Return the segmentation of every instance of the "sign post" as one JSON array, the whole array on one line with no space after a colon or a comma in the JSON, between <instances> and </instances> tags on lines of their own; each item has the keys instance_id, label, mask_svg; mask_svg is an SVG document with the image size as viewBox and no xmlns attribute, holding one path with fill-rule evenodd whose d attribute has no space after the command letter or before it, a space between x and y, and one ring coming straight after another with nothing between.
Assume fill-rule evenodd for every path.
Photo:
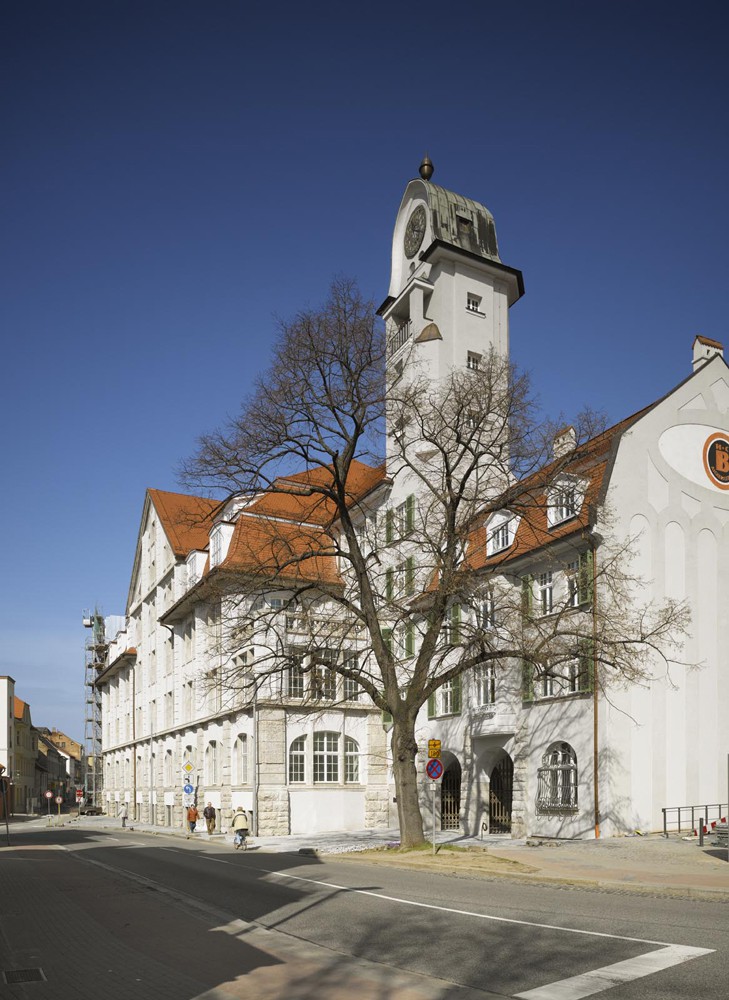
<instances>
[{"instance_id":1,"label":"sign post","mask_svg":"<svg viewBox=\"0 0 729 1000\"><path fill-rule=\"evenodd\" d=\"M47 801L48 819L48 825L52 824L51 823L50 802L53 797L53 793L51 790L47 790L44 794Z\"/></svg>"},{"instance_id":2,"label":"sign post","mask_svg":"<svg viewBox=\"0 0 729 1000\"><path fill-rule=\"evenodd\" d=\"M443 766L438 757L431 757L426 766L426 773L432 781L433 796L432 799L432 854L436 855L436 786L443 774ZM430 742L437 743L438 756L440 753L440 741L429 741L429 754L430 752Z\"/></svg>"},{"instance_id":3,"label":"sign post","mask_svg":"<svg viewBox=\"0 0 729 1000\"><path fill-rule=\"evenodd\" d=\"M58 823L60 826L61 803L62 805L63 799L61 795L55 797L55 801L57 805L58 813Z\"/></svg>"}]
</instances>

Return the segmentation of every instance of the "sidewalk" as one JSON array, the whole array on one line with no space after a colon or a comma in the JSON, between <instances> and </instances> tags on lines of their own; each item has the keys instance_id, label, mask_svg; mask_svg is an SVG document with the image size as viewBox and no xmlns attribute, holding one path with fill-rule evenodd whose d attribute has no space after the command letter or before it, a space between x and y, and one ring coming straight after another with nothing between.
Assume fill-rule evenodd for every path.
<instances>
[{"instance_id":1,"label":"sidewalk","mask_svg":"<svg viewBox=\"0 0 729 1000\"><path fill-rule=\"evenodd\" d=\"M262 853L303 853L334 857L348 855L347 860L465 874L470 877L508 877L530 882L587 885L633 892L670 894L700 898L729 899L729 865L726 848L717 848L708 836L700 848L696 839L686 840L675 834L667 839L658 834L597 840L530 842L497 836L480 839L462 836L458 831L438 832L436 836L438 853L434 859L429 851L401 853L386 848L399 845L399 832L392 829L275 837L256 837L249 840L250 847ZM62 817L63 825L91 831L104 829L122 833L120 822L116 817ZM127 822L126 832L186 839L185 830ZM199 828L190 840L203 845L232 845L232 832L210 836ZM44 817L23 825L41 828L48 824ZM439 850L446 845L464 850Z\"/></svg>"}]
</instances>

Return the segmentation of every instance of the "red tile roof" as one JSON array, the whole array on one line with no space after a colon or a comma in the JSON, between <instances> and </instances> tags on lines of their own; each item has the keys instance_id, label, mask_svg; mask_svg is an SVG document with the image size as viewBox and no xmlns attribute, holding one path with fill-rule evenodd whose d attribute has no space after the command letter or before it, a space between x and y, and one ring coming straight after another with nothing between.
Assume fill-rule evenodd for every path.
<instances>
[{"instance_id":1,"label":"red tile roof","mask_svg":"<svg viewBox=\"0 0 729 1000\"><path fill-rule=\"evenodd\" d=\"M182 494L153 489L149 489L148 494L158 514L164 530L175 555L184 558L193 550L207 548L214 515L222 507L219 501Z\"/></svg>"}]
</instances>

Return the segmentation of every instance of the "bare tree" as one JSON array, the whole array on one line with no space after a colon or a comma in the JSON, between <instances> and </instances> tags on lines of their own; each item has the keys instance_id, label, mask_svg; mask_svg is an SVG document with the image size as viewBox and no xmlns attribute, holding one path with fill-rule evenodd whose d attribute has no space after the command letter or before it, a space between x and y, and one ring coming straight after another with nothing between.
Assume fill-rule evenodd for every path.
<instances>
[{"instance_id":1,"label":"bare tree","mask_svg":"<svg viewBox=\"0 0 729 1000\"><path fill-rule=\"evenodd\" d=\"M182 473L187 485L223 491L237 529L226 560L209 575L224 611L223 641L229 652L245 649L255 631L259 636L255 666L241 656L230 658L226 686L264 684L285 698L299 677L308 673L313 692L337 676L358 687L392 720L391 747L402 844L411 846L424 840L416 770L418 712L439 693L457 698L461 674L523 665L525 698L534 683L570 682L583 685L644 677L650 652L669 658L687 623L686 609L675 602L645 608L636 595L641 582L630 573L630 541L609 545L607 515L597 493L604 460L620 427L607 431L586 411L564 437L557 458L552 451L556 428L539 420L527 377L496 354L485 356L474 370L452 371L435 381L419 364L415 347L400 349L398 365L387 364L387 342L371 303L363 301L353 282L338 280L322 310L305 311L283 325L270 370L258 380L239 416L219 432L204 437ZM560 598L550 593L548 614L527 568L535 550L569 582ZM566 530L549 531L549 510L556 502L576 504ZM495 531L506 532L505 547L490 543Z\"/></svg>"}]
</instances>

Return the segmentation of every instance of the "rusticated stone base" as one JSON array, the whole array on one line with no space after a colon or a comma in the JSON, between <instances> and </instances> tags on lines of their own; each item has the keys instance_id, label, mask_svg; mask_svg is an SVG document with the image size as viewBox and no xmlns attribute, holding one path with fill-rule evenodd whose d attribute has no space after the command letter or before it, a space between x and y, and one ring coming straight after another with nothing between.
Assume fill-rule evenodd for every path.
<instances>
[{"instance_id":1,"label":"rusticated stone base","mask_svg":"<svg viewBox=\"0 0 729 1000\"><path fill-rule=\"evenodd\" d=\"M365 792L365 829L386 829L389 825L389 804L390 796L388 788L383 787L367 788Z\"/></svg>"},{"instance_id":2,"label":"rusticated stone base","mask_svg":"<svg viewBox=\"0 0 729 1000\"><path fill-rule=\"evenodd\" d=\"M287 836L290 832L290 815L288 791L284 788L260 788L258 796L258 836Z\"/></svg>"}]
</instances>

